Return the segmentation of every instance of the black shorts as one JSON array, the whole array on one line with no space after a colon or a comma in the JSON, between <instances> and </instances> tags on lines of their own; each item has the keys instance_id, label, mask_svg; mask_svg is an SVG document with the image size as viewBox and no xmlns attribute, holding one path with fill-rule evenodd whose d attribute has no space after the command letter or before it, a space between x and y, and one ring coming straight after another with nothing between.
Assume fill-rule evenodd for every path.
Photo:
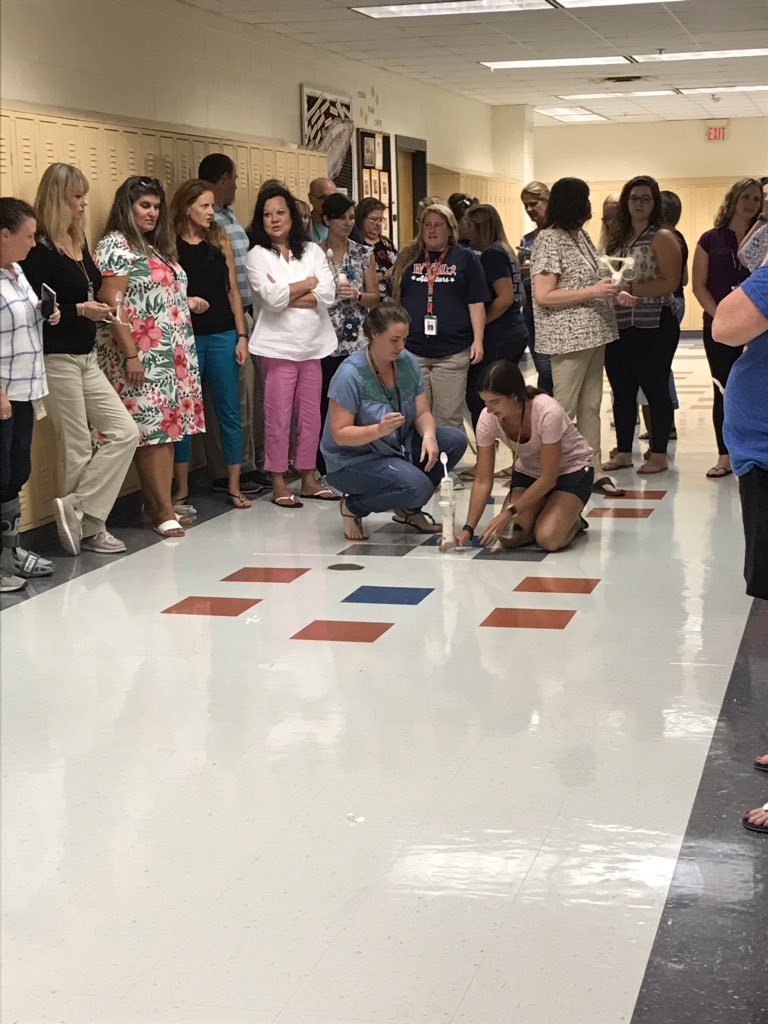
<instances>
[{"instance_id":1,"label":"black shorts","mask_svg":"<svg viewBox=\"0 0 768 1024\"><path fill-rule=\"evenodd\" d=\"M768 600L768 470L756 467L739 477L739 486L745 542L745 558L744 575L746 583L746 593L752 597Z\"/></svg>"},{"instance_id":2,"label":"black shorts","mask_svg":"<svg viewBox=\"0 0 768 1024\"><path fill-rule=\"evenodd\" d=\"M555 485L550 493L554 491L561 491L575 495L581 500L582 505L586 505L591 495L594 478L594 470L591 465L581 470L559 476ZM536 482L536 478L514 471L511 481L511 488L528 488Z\"/></svg>"}]
</instances>

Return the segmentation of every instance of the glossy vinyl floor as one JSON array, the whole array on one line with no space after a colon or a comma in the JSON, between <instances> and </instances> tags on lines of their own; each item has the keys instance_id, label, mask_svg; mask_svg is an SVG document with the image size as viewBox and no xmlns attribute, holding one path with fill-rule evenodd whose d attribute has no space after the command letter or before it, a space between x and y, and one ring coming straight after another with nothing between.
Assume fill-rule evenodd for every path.
<instances>
[{"instance_id":1,"label":"glossy vinyl floor","mask_svg":"<svg viewBox=\"0 0 768 1024\"><path fill-rule=\"evenodd\" d=\"M708 373L698 345L677 355L682 406L674 467L662 476L616 475L638 492L620 501L595 498L588 534L558 555L527 548L510 559L477 549L448 555L378 515L367 547L343 542L337 508L313 501L290 513L261 500L251 512L230 511L200 523L180 542L156 542L75 576L71 558L59 560L61 583L8 603L2 615L3 872L3 1014L9 1024L608 1024L689 1021L748 1024L762 1019L763 943L767 840L741 828L740 812L765 801L765 785L750 763L765 747L766 649L753 639L732 673L745 630L765 636L766 618L744 595L737 482L703 478L713 459ZM717 972L723 906L739 931L740 967L732 981ZM720 719L729 679L742 714ZM733 799L723 801L717 778L731 774Z\"/></svg>"}]
</instances>

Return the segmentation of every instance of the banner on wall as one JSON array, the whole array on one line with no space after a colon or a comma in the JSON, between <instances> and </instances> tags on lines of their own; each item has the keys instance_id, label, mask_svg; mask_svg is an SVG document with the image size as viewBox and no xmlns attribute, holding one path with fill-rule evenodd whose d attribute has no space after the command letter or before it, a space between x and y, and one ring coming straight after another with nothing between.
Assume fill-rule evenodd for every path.
<instances>
[{"instance_id":1,"label":"banner on wall","mask_svg":"<svg viewBox=\"0 0 768 1024\"><path fill-rule=\"evenodd\" d=\"M328 158L329 174L339 189L350 196L354 196L354 161L353 148L354 126L352 118L352 101L350 97L331 93L302 84L301 89L302 119L302 142L305 147L325 152Z\"/></svg>"}]
</instances>

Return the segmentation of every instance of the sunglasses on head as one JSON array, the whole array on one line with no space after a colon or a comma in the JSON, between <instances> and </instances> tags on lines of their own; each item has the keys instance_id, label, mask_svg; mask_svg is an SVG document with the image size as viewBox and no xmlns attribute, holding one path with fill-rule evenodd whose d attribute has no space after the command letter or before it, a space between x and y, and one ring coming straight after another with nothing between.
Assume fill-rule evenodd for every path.
<instances>
[{"instance_id":1,"label":"sunglasses on head","mask_svg":"<svg viewBox=\"0 0 768 1024\"><path fill-rule=\"evenodd\" d=\"M163 186L159 179L152 177L138 177L136 181L137 185L144 188L155 188L162 191Z\"/></svg>"}]
</instances>

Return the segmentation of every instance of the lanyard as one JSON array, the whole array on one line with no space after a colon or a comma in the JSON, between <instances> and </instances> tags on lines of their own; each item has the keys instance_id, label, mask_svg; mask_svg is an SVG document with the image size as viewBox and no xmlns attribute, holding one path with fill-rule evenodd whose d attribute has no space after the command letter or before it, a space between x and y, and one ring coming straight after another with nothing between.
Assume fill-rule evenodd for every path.
<instances>
[{"instance_id":1,"label":"lanyard","mask_svg":"<svg viewBox=\"0 0 768 1024\"><path fill-rule=\"evenodd\" d=\"M512 454L513 458L511 470L512 474L514 474L519 455L525 410L525 401L522 402L520 425L518 431L516 440L512 449ZM511 482L509 494L511 496L513 486Z\"/></svg>"},{"instance_id":2,"label":"lanyard","mask_svg":"<svg viewBox=\"0 0 768 1024\"><path fill-rule=\"evenodd\" d=\"M425 249L425 261L427 269L427 282L428 286L427 303L427 316L433 316L433 299L435 283L445 259L450 249L445 248L440 254L434 268L430 260L429 252Z\"/></svg>"},{"instance_id":3,"label":"lanyard","mask_svg":"<svg viewBox=\"0 0 768 1024\"><path fill-rule=\"evenodd\" d=\"M402 413L402 399L398 384L397 367L395 362L392 366L394 381L393 389L388 389L385 384L382 375L373 358L370 352L370 348L366 348L366 353L369 365L375 376L383 394L386 402L394 412ZM405 455L405 449L402 441L401 428L397 428L396 435L398 445L402 454ZM394 390L396 397L396 406L393 402L390 396L390 390Z\"/></svg>"}]
</instances>

